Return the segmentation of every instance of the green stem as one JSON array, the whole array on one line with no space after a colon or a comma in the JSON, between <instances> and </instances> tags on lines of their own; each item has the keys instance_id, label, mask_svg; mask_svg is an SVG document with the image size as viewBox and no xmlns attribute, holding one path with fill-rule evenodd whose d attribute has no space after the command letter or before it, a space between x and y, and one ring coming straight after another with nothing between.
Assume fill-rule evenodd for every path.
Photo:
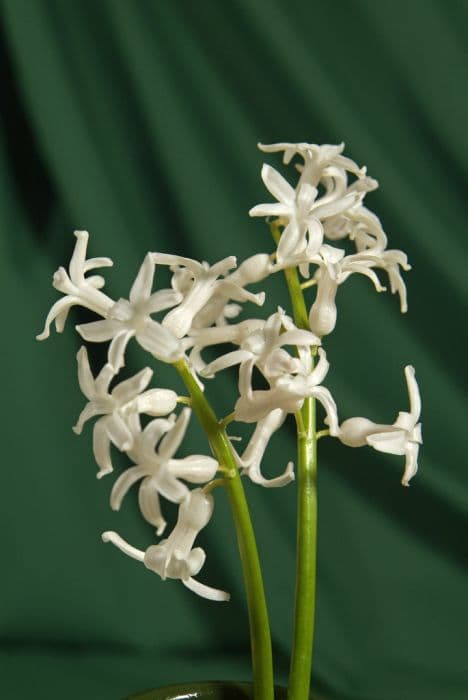
<instances>
[{"instance_id":1,"label":"green stem","mask_svg":"<svg viewBox=\"0 0 468 700\"><path fill-rule=\"evenodd\" d=\"M206 434L214 454L219 462L228 472L225 483L234 519L244 577L248 607L254 687L254 700L274 700L271 638L268 615L261 571L254 532L243 487L230 441L223 426L219 423L211 406L195 380L186 361L180 360L174 364L191 396L193 409Z\"/></svg>"},{"instance_id":2,"label":"green stem","mask_svg":"<svg viewBox=\"0 0 468 700\"><path fill-rule=\"evenodd\" d=\"M306 398L299 415L296 417L298 429L297 506L296 565L296 581L293 641L288 690L288 700L308 700L310 691L315 614L316 579L317 523L317 446L315 404L315 398ZM296 267L291 267L284 270L292 305L294 321L298 327L309 330L308 313ZM278 225L273 223L270 227L273 238L277 244L282 234Z\"/></svg>"}]
</instances>

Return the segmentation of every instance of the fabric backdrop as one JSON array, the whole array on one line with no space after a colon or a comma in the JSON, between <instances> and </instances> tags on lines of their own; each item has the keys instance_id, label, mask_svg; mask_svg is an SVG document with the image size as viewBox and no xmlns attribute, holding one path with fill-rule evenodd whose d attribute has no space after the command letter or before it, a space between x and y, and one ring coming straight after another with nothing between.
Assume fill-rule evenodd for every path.
<instances>
[{"instance_id":1,"label":"fabric backdrop","mask_svg":"<svg viewBox=\"0 0 468 700\"><path fill-rule=\"evenodd\" d=\"M264 156L255 148L258 141L346 142L346 152L381 182L365 201L381 218L392 248L405 250L414 269L406 275L410 311L401 316L395 296L374 293L368 279L352 279L340 290L338 328L326 344L332 366L326 382L336 398L341 418L362 414L387 423L408 406L403 367L414 363L423 397L423 443L419 472L407 490L399 485L404 460L364 449L351 450L328 439L320 443L318 600L313 685L333 700L466 700L468 694L466 511L468 480L466 467L467 283L466 207L468 148L467 44L468 4L465 0L337 0L328 3L302 0L80 0L3 0L2 7L1 191L2 413L0 636L0 696L20 700L115 700L130 692L176 681L210 678L248 679L250 672L245 600L233 532L223 494L216 494L216 516L200 540L208 554L203 580L232 592L231 604L214 604L196 597L177 582L165 582L99 540L101 531L113 528L142 549L151 542L151 528L144 525L130 496L117 514L107 506L113 476L96 483L90 425L80 439L70 431L84 402L77 385L75 354L81 342L71 326L86 316L75 310L64 333L40 344L33 340L57 294L50 285L53 270L69 261L75 228L91 231L90 253L112 257L116 266L106 272L108 294L125 297L146 250L159 250L212 261L234 254L240 258L272 249L265 224L246 215L251 206L270 199L259 177ZM294 550L295 487L268 491L246 484L258 536L270 610L278 683L286 680L290 645ZM275 443L265 470L272 475L280 471L294 452L294 433L287 429ZM230 408L235 389L234 375L224 372L208 390L220 413ZM267 309L288 305L280 278L272 287ZM206 452L204 440L193 425L188 452ZM158 365L157 385L173 386L174 372ZM127 367L133 373L143 366L144 356L133 347Z\"/></svg>"}]
</instances>

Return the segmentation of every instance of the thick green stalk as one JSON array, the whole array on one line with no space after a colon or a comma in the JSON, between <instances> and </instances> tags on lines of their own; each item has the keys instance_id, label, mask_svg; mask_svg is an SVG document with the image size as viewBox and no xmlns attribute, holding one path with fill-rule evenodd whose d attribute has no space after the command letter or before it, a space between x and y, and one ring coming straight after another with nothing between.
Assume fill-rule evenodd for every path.
<instances>
[{"instance_id":1,"label":"thick green stalk","mask_svg":"<svg viewBox=\"0 0 468 700\"><path fill-rule=\"evenodd\" d=\"M288 700L308 700L310 691L315 614L317 529L317 447L315 405L315 398L309 398L304 401L301 411L296 415L298 440L297 495L296 573L295 604L293 639L288 689ZM296 268L286 268L285 275L292 304L294 321L298 327L309 330L308 313ZM278 243L281 233L278 225L273 223L270 228L274 241Z\"/></svg>"},{"instance_id":2,"label":"thick green stalk","mask_svg":"<svg viewBox=\"0 0 468 700\"><path fill-rule=\"evenodd\" d=\"M227 473L224 480L233 514L243 570L248 607L254 687L254 700L273 700L274 695L271 639L268 615L261 571L254 532L243 487L231 445L225 430L217 419L211 406L198 385L185 360L180 360L174 364L191 396L193 409L203 428L218 462Z\"/></svg>"}]
</instances>

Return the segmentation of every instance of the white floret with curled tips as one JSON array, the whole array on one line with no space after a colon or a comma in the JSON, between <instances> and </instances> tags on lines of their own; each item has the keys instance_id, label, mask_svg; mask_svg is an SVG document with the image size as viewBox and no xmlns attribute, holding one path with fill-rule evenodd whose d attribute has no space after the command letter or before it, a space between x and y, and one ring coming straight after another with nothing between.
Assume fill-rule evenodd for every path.
<instances>
[{"instance_id":1,"label":"white floret with curled tips","mask_svg":"<svg viewBox=\"0 0 468 700\"><path fill-rule=\"evenodd\" d=\"M50 336L50 326L54 320L56 329L60 334L63 330L70 308L75 305L80 305L104 317L112 305L114 301L99 290L104 286L105 282L101 275L86 277L86 273L96 268L113 266L112 260L106 257L86 259L86 254L89 236L88 231L75 231L76 242L69 266L68 272L60 266L53 276L53 287L66 296L58 300L52 307L47 316L44 329L36 338L42 341Z\"/></svg>"},{"instance_id":2,"label":"white floret with curled tips","mask_svg":"<svg viewBox=\"0 0 468 700\"><path fill-rule=\"evenodd\" d=\"M178 418L173 414L167 419L158 418L152 421L142 430L138 413L134 412L129 418L128 424L133 436L132 446L127 451L128 457L133 461L133 465L124 471L115 482L110 498L111 507L115 510L119 510L123 499L133 484L141 480L138 495L140 509L143 517L157 528L157 535L162 534L166 523L162 515L159 498L160 495L173 503L180 503L189 496L189 490L182 480L192 483L205 483L213 479L219 466L217 461L212 457L204 455L192 455L182 458L174 458L186 432L191 414L190 408L184 408Z\"/></svg>"},{"instance_id":3,"label":"white floret with curled tips","mask_svg":"<svg viewBox=\"0 0 468 700\"><path fill-rule=\"evenodd\" d=\"M213 497L200 489L194 489L180 505L177 523L168 538L162 540L159 544L150 546L145 552L130 545L115 532L109 531L103 533L102 538L104 542L111 542L127 555L143 563L149 569L160 576L164 580L168 578L181 580L185 586L200 596L215 601L227 601L230 597L228 593L205 585L193 578L199 573L204 564L206 557L204 550L199 547L193 547L194 541L201 530L208 524L213 512Z\"/></svg>"},{"instance_id":4,"label":"white floret with curled tips","mask_svg":"<svg viewBox=\"0 0 468 700\"><path fill-rule=\"evenodd\" d=\"M183 290L183 298L177 306L164 317L163 326L178 338L182 338L187 335L200 313L207 310L207 306L216 299L215 319L212 316L213 310L208 310L209 319L203 319L211 324L222 311L228 299L241 302L250 301L258 305L263 305L265 297L264 293L254 294L244 289L236 280L232 280L228 277L219 279L220 276L225 275L236 266L236 258L232 255L210 266L206 261L201 262L188 258L176 255L160 253L151 253L154 263L168 265L176 276L173 285L177 290ZM222 301L218 311L217 302Z\"/></svg>"},{"instance_id":5,"label":"white floret with curled tips","mask_svg":"<svg viewBox=\"0 0 468 700\"><path fill-rule=\"evenodd\" d=\"M182 300L182 295L174 289L163 289L152 293L155 268L152 253L147 253L130 290L129 299L120 299L109 308L105 319L79 325L76 329L84 339L91 342L100 342L111 341L110 354L115 350L116 361L114 369L118 370L124 363L124 355L127 344L133 336L141 346L159 360L169 363L175 362L183 357L184 351L179 338L163 325L151 318L151 314L176 306Z\"/></svg>"},{"instance_id":6,"label":"white floret with curled tips","mask_svg":"<svg viewBox=\"0 0 468 700\"><path fill-rule=\"evenodd\" d=\"M240 397L236 403L234 413L236 420L243 422L256 422L262 420L273 410L279 408L286 414L295 413L301 409L306 398L315 398L321 403L326 413L326 419L332 436L336 435L338 430L338 421L336 404L329 390L321 384L328 372L329 366L325 352L321 346L318 350L319 361L312 371L306 373L288 374L283 374L270 383L270 388L266 390L256 390L252 389L249 367L240 377Z\"/></svg>"},{"instance_id":7,"label":"white floret with curled tips","mask_svg":"<svg viewBox=\"0 0 468 700\"><path fill-rule=\"evenodd\" d=\"M99 467L98 478L113 471L110 450L111 443L123 452L132 448L133 436L127 421L127 413L133 411L142 412L152 415L167 415L173 411L177 402L177 393L168 389L152 389L144 392L154 372L149 368L145 368L132 377L119 383L110 391L109 386L117 373L111 363L107 362L95 378L91 371L86 348L83 345L77 353L78 377L81 390L88 400L73 429L76 434L81 434L84 424L93 417L101 416L95 423L93 431L93 449L95 458Z\"/></svg>"},{"instance_id":8,"label":"white floret with curled tips","mask_svg":"<svg viewBox=\"0 0 468 700\"><path fill-rule=\"evenodd\" d=\"M376 424L364 417L356 417L345 420L339 428L337 437L347 446L358 447L368 445L381 452L405 456L405 466L401 483L407 487L411 478L417 473L419 446L422 442L421 424L419 420L421 411L421 399L414 368L409 365L405 367L405 375L409 397L410 411L399 413L394 423L390 425Z\"/></svg>"}]
</instances>

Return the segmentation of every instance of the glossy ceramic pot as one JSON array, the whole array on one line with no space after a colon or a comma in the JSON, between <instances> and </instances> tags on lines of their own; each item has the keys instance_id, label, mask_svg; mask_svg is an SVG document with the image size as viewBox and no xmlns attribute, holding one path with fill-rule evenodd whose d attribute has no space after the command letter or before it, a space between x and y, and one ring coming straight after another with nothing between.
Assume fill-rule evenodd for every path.
<instances>
[{"instance_id":1,"label":"glossy ceramic pot","mask_svg":"<svg viewBox=\"0 0 468 700\"><path fill-rule=\"evenodd\" d=\"M253 694L253 684L242 682L212 681L199 682L194 682L177 684L146 691L129 696L126 700L252 700ZM287 700L287 689L279 686L275 686L275 700ZM315 696L311 696L310 700L324 700Z\"/></svg>"}]
</instances>

